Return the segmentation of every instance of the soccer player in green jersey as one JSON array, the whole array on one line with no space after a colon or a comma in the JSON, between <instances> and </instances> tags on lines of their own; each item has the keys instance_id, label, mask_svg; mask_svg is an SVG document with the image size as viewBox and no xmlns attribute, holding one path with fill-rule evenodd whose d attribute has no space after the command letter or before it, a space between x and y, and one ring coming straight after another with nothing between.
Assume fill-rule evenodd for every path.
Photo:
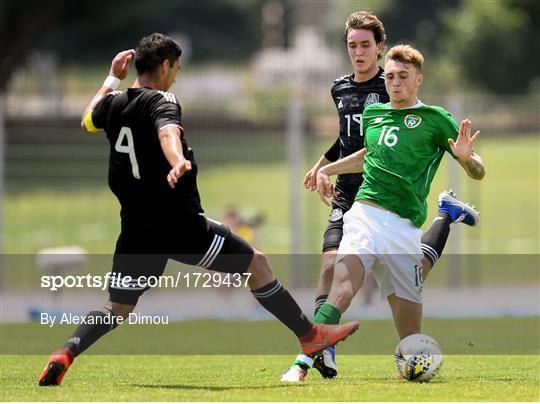
<instances>
[{"instance_id":1,"label":"soccer player in green jersey","mask_svg":"<svg viewBox=\"0 0 540 404\"><path fill-rule=\"evenodd\" d=\"M335 80L330 91L339 117L339 135L333 144L306 174L304 178L304 186L311 191L316 191L317 172L324 166L353 154L365 146L362 120L365 108L371 104L381 102L386 104L390 99L385 86L385 73L378 63L385 49L386 31L383 22L373 13L365 11L358 11L348 16L345 23L344 40L353 70L352 74L345 75ZM332 284L336 256L343 236L343 216L353 205L359 188L363 180L363 173L339 174L335 183L335 191L340 193L329 202L322 198L332 209L323 237L321 266L315 302L315 315L326 301ZM471 207L458 200L452 192L445 191L440 194L438 214L422 236L421 247L424 257L422 264L422 278L425 279L433 266L442 254L452 223L462 222L471 226L478 224L479 220L478 213ZM310 367L316 368L323 378L333 378L337 376L336 353L334 347L328 347L319 355L312 358L302 353L297 356L292 364L283 374L280 380L284 382L302 382L306 377Z\"/></svg>"},{"instance_id":2,"label":"soccer player in green jersey","mask_svg":"<svg viewBox=\"0 0 540 404\"><path fill-rule=\"evenodd\" d=\"M433 179L445 151L457 160L471 178L479 180L485 176L485 169L480 157L472 148L479 134L479 130L471 136L471 121L466 119L458 126L449 113L442 108L423 104L417 94L423 79L422 72L423 57L419 51L406 45L392 47L385 59L385 85L390 98L390 103L369 105L364 111L363 118L366 148L319 170L317 178L317 188L323 199L336 194L327 176L344 173L364 172L364 180L357 194L352 208L344 215L344 235L339 247L332 287L326 303L321 307L314 322L337 323L362 284L366 270L372 271L380 288L382 297L388 299L399 338L421 332L422 308L422 251L420 245L421 232L420 227L425 221L427 213L426 199Z\"/></svg>"}]
</instances>

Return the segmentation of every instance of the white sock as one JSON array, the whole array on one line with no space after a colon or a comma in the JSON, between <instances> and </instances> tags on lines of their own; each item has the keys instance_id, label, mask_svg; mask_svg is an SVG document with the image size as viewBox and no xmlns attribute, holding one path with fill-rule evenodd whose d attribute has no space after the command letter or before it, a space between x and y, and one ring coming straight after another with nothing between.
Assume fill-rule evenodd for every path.
<instances>
[{"instance_id":1,"label":"white sock","mask_svg":"<svg viewBox=\"0 0 540 404\"><path fill-rule=\"evenodd\" d=\"M304 354L298 354L295 361L297 361L301 362L310 368L313 366L314 362L314 360L310 357Z\"/></svg>"}]
</instances>

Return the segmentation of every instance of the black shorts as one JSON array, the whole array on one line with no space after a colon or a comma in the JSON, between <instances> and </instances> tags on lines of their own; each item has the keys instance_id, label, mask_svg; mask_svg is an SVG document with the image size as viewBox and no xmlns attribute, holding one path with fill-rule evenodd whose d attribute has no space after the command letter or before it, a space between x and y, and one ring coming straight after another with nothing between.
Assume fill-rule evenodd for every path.
<instances>
[{"instance_id":1,"label":"black shorts","mask_svg":"<svg viewBox=\"0 0 540 404\"><path fill-rule=\"evenodd\" d=\"M168 260L172 259L179 262L221 272L232 273L245 273L254 255L254 249L244 240L237 235L231 232L227 226L200 215L191 215L180 219L175 219L158 224L128 228L124 226L118 239L113 260L112 271L113 275L109 284L109 293L111 302L123 304L135 305L140 297L150 287L141 285L138 277L158 277L162 275Z\"/></svg>"},{"instance_id":2,"label":"black shorts","mask_svg":"<svg viewBox=\"0 0 540 404\"><path fill-rule=\"evenodd\" d=\"M343 234L343 216L351 207L354 200L345 199L342 197L336 197L332 202L332 211L329 216L327 226L323 238L323 243L322 252L324 253L328 251L337 250L339 247Z\"/></svg>"},{"instance_id":3,"label":"black shorts","mask_svg":"<svg viewBox=\"0 0 540 404\"><path fill-rule=\"evenodd\" d=\"M341 209L337 208L332 211L332 212L328 220L328 222L323 238L323 243L322 252L324 253L328 251L337 250L339 247L341 240L343 236L343 221ZM338 219L332 216L336 215L338 216L342 216Z\"/></svg>"}]
</instances>

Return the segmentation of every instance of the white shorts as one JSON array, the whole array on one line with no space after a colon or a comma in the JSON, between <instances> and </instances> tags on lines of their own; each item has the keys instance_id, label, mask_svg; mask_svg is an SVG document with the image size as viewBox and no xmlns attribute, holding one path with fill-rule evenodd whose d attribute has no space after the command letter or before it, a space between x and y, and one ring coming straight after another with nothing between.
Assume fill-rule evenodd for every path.
<instances>
[{"instance_id":1,"label":"white shorts","mask_svg":"<svg viewBox=\"0 0 540 404\"><path fill-rule=\"evenodd\" d=\"M391 212L362 203L355 202L352 207L344 216L343 236L337 253L336 262L348 255L355 255L359 257L367 271L371 270L377 282L381 292L381 298L385 299L391 294L416 303L422 303L422 291L421 262L423 255L421 249L421 230L414 226L411 221Z\"/></svg>"}]
</instances>

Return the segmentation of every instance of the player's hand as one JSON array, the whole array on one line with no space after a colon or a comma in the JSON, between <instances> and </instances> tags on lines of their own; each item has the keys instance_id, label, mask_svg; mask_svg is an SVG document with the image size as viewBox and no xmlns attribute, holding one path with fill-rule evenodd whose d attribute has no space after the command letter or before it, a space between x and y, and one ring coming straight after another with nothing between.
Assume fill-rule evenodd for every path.
<instances>
[{"instance_id":1,"label":"player's hand","mask_svg":"<svg viewBox=\"0 0 540 404\"><path fill-rule=\"evenodd\" d=\"M130 49L118 53L114 58L112 62L109 74L116 77L121 80L123 80L127 77L128 73L129 66L132 60L136 53L134 49Z\"/></svg>"},{"instance_id":2,"label":"player's hand","mask_svg":"<svg viewBox=\"0 0 540 404\"><path fill-rule=\"evenodd\" d=\"M170 187L174 189L177 183L179 178L181 178L184 174L192 169L191 161L186 159L182 159L172 168L167 176L167 180Z\"/></svg>"},{"instance_id":3,"label":"player's hand","mask_svg":"<svg viewBox=\"0 0 540 404\"><path fill-rule=\"evenodd\" d=\"M317 171L316 184L316 189L322 202L331 207L331 205L327 198L338 196L340 192L336 192L334 186L331 182L329 176L322 170Z\"/></svg>"},{"instance_id":4,"label":"player's hand","mask_svg":"<svg viewBox=\"0 0 540 404\"><path fill-rule=\"evenodd\" d=\"M304 188L314 192L317 188L317 167L314 167L308 171L305 175L303 182Z\"/></svg>"},{"instance_id":5,"label":"player's hand","mask_svg":"<svg viewBox=\"0 0 540 404\"><path fill-rule=\"evenodd\" d=\"M476 131L472 137L471 134L471 130L472 122L468 119L466 119L461 122L459 132L456 141L452 139L448 139L448 141L452 151L459 161L466 163L470 160L473 153L473 145L480 134L480 131Z\"/></svg>"}]
</instances>

